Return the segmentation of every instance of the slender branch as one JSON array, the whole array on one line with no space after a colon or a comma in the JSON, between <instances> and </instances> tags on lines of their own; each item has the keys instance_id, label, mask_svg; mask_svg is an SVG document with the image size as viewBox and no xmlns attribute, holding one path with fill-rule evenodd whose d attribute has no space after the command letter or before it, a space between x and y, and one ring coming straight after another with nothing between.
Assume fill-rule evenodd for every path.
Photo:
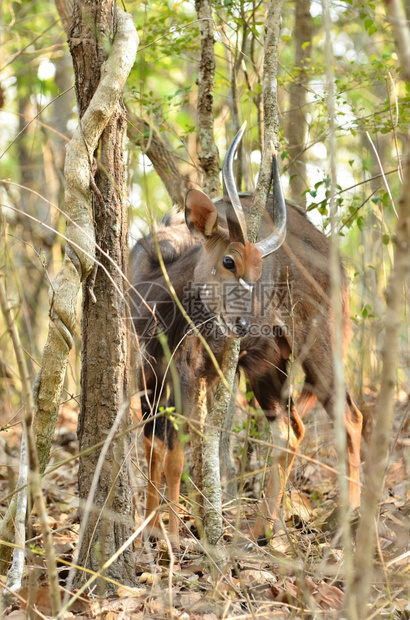
<instances>
[{"instance_id":1,"label":"slender branch","mask_svg":"<svg viewBox=\"0 0 410 620\"><path fill-rule=\"evenodd\" d=\"M172 200L179 210L183 210L185 203L185 196L190 186L189 179L181 174L176 163L174 158L158 135L144 119L138 117L128 110L127 114L130 122L128 128L128 135L131 141L139 146L144 153L149 158Z\"/></svg>"},{"instance_id":2,"label":"slender branch","mask_svg":"<svg viewBox=\"0 0 410 620\"><path fill-rule=\"evenodd\" d=\"M204 191L212 198L216 197L220 191L219 174L219 153L215 144L214 135L213 95L215 71L214 40L214 27L210 0L195 0L195 5L198 16L201 39L201 53L199 65L198 88L198 119L200 152L198 158L204 173L203 186ZM212 504L211 510L204 513L204 533L212 551L211 555L217 564L223 563L226 557L222 542L223 527L221 509L222 503L220 478L215 485L214 473L219 470L219 452L220 432L216 431L207 441L202 441L202 479L205 497L209 500L206 505ZM224 402L215 398L212 408L208 415L214 417L219 404L223 411ZM231 385L226 377L225 369L222 363L221 374L224 378L219 384L230 390ZM212 458L213 468L211 473L212 479L211 483L207 459ZM205 396L205 390L198 390L197 398ZM208 491L213 498L207 496Z\"/></svg>"}]
</instances>

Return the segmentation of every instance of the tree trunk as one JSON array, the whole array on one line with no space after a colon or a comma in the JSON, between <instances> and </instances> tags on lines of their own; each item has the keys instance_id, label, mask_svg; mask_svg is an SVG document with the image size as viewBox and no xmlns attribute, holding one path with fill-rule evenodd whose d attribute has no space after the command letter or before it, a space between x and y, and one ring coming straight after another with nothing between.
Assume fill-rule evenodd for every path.
<instances>
[{"instance_id":1,"label":"tree trunk","mask_svg":"<svg viewBox=\"0 0 410 620\"><path fill-rule=\"evenodd\" d=\"M82 395L78 431L80 452L106 439L114 423L123 429L128 423L129 350L127 337L126 286L122 275L127 273L128 251L128 234L126 205L124 200L125 185L124 143L126 128L125 108L120 102L101 137L93 200L94 218L97 244L106 254L95 252L104 268L94 269L83 286L83 316L82 325L83 339L81 389ZM101 469L98 464L99 450L80 458L79 479L79 494L82 502L90 501L89 505L80 507L81 532L78 564L97 572L102 565L132 533L134 524L132 496L126 461L128 441L108 444ZM69 40L75 71L77 96L81 117L85 111L98 84L102 65L107 57L105 43L111 41L116 28L116 6L113 2L89 4L78 0L74 10L74 20ZM136 583L131 547L127 549L107 571L110 577L126 584ZM83 573L77 572L76 583L78 587L85 579ZM118 266L122 274L114 267L113 262Z\"/></svg>"},{"instance_id":2,"label":"tree trunk","mask_svg":"<svg viewBox=\"0 0 410 620\"><path fill-rule=\"evenodd\" d=\"M243 23L242 27L241 50L234 46L234 50L231 54L231 48L229 42L229 38L226 34L226 51L230 68L230 93L231 99L230 103L233 126L235 136L241 127L238 86L238 77L240 69L244 59L247 55L248 30L248 26L246 21L244 12L242 10L242 15ZM242 185L242 180L244 176L244 169L243 154L244 146L242 140L237 149L235 175L235 184L239 191L241 191Z\"/></svg>"},{"instance_id":3,"label":"tree trunk","mask_svg":"<svg viewBox=\"0 0 410 620\"><path fill-rule=\"evenodd\" d=\"M392 435L394 404L394 393L396 389L400 330L403 318L404 287L408 283L410 259L410 134L408 131L403 170L403 185L398 206L398 219L396 228L394 261L385 293L386 303L384 344L382 351L382 370L380 390L375 412L375 422L366 465L366 476L361 511L361 518L357 534L357 542L354 566L354 579L351 589L347 593L346 608L350 613L349 618L356 620L366 617L374 565L374 554L376 539L376 528L378 507L382 496L389 457L389 442ZM410 83L409 51L410 47L410 36L402 3L396 0L386 3L386 9L402 70L403 79Z\"/></svg>"},{"instance_id":4,"label":"tree trunk","mask_svg":"<svg viewBox=\"0 0 410 620\"><path fill-rule=\"evenodd\" d=\"M295 64L296 76L289 89L289 110L287 128L287 133L289 148L289 155L291 163L288 169L290 181L291 199L306 208L306 198L303 192L307 189L305 148L306 132L306 114L305 110L308 78L305 68L306 62L311 53L311 46L313 23L310 11L310 0L296 0L294 37L295 41Z\"/></svg>"},{"instance_id":5,"label":"tree trunk","mask_svg":"<svg viewBox=\"0 0 410 620\"><path fill-rule=\"evenodd\" d=\"M223 564L226 560L226 553L223 542L222 493L220 475L220 462L219 458L221 434L223 428L227 410L231 397L231 391L234 384L239 355L240 343L238 339L228 338L225 344L221 368L225 376L227 385L220 380L216 388L214 401L207 418L206 439L203 443L202 455L203 467L203 489L205 498L204 505L204 529L209 551L214 561L219 565Z\"/></svg>"},{"instance_id":6,"label":"tree trunk","mask_svg":"<svg viewBox=\"0 0 410 620\"><path fill-rule=\"evenodd\" d=\"M220 479L219 458L220 439L232 391L239 355L239 341L228 337L225 343L221 368L226 380L226 386L221 380L216 388L214 401L208 416L210 429L207 433L208 439L203 446L203 480L205 501L204 506L204 529L209 548L215 562L220 565L225 559L225 553L222 546L223 526L221 507L222 496ZM273 141L277 142L278 125L277 92L278 43L283 0L271 0L269 7L265 29L264 52L263 98L264 106L264 141L267 146ZM272 177L270 148L265 151L252 206L251 218L248 224L248 238L253 244L256 240L262 215L265 208Z\"/></svg>"},{"instance_id":7,"label":"tree trunk","mask_svg":"<svg viewBox=\"0 0 410 620\"><path fill-rule=\"evenodd\" d=\"M210 0L196 0L195 5L199 20L199 26L201 37L201 55L199 67L198 88L198 106L199 141L200 147L199 160L204 173L203 189L211 198L215 198L220 193L219 172L219 154L214 139L214 130L213 97L215 68L214 45L214 32Z\"/></svg>"},{"instance_id":8,"label":"tree trunk","mask_svg":"<svg viewBox=\"0 0 410 620\"><path fill-rule=\"evenodd\" d=\"M251 212L248 223L248 238L251 243L255 243L258 237L260 223L266 204L272 182L272 159L270 143L276 146L278 142L279 118L277 100L277 84L280 23L283 4L283 0L271 0L269 6L265 24L263 79L263 124L264 136L263 140L264 148L258 180L253 199Z\"/></svg>"}]
</instances>

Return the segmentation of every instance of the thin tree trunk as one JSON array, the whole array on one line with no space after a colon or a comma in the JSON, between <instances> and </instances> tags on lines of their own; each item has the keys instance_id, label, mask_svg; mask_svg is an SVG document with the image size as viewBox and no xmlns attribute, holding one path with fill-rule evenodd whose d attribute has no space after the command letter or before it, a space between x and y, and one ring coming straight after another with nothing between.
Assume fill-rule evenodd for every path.
<instances>
[{"instance_id":1,"label":"thin tree trunk","mask_svg":"<svg viewBox=\"0 0 410 620\"><path fill-rule=\"evenodd\" d=\"M206 439L203 443L202 457L203 463L203 487L205 499L204 504L204 529L211 554L215 562L219 564L226 560L226 554L223 545L222 495L220 473L220 462L219 458L221 431L223 426L234 383L238 361L240 343L239 339L228 338L225 345L221 367L230 389L220 380L215 392L214 402L208 414L207 420Z\"/></svg>"},{"instance_id":2,"label":"thin tree trunk","mask_svg":"<svg viewBox=\"0 0 410 620\"><path fill-rule=\"evenodd\" d=\"M290 180L290 186L291 198L301 206L306 207L306 196L302 193L307 189L305 148L306 130L307 126L305 109L307 98L308 75L305 69L306 60L311 54L311 44L313 28L313 22L310 12L311 0L296 0L295 15L295 24L293 36L295 43L295 68L297 72L295 80L291 83L289 91L289 107L287 129L288 146L291 163L288 169L288 173Z\"/></svg>"},{"instance_id":3,"label":"thin tree trunk","mask_svg":"<svg viewBox=\"0 0 410 620\"><path fill-rule=\"evenodd\" d=\"M231 102L231 110L234 132L235 135L239 130L241 125L239 103L239 97L237 85L237 80L240 68L246 56L246 52L248 37L248 27L245 14L242 9L242 17L243 23L242 27L241 46L240 50L235 46L233 55L231 52L231 48L228 37L226 37L227 43L226 47L231 71L230 80ZM240 192L244 175L243 164L243 152L244 146L242 142L238 146L236 159L235 180L236 186Z\"/></svg>"},{"instance_id":4,"label":"thin tree trunk","mask_svg":"<svg viewBox=\"0 0 410 620\"><path fill-rule=\"evenodd\" d=\"M219 470L219 446L221 434L232 391L238 361L240 346L240 340L228 338L225 343L222 366L222 370L227 379L229 390L220 381L217 388L213 405L208 415L208 420L215 430L209 431L210 437L203 449L204 473L205 510L204 527L207 541L213 549L213 557L217 563L223 561L224 555L222 544L223 527L221 507L221 488ZM270 145L271 142L277 142L278 127L277 90L278 48L281 12L284 0L272 0L269 6L265 29L263 90L264 96L264 115L265 121L264 132L265 144ZM263 156L262 165L254 198L248 232L249 241L255 242L259 232L259 225L267 200L272 178L271 152L269 147Z\"/></svg>"},{"instance_id":5,"label":"thin tree trunk","mask_svg":"<svg viewBox=\"0 0 410 620\"><path fill-rule=\"evenodd\" d=\"M214 30L210 0L196 0L195 5L199 20L199 25L201 37L201 54L199 66L198 89L198 106L199 141L200 147L199 160L204 173L203 189L212 199L219 194L219 155L214 139L213 97L215 68L214 45ZM218 563L223 563L225 559L222 538L221 489L219 471L219 451L220 431L215 431L202 444L202 479L204 495L204 530L205 538L211 547L214 560ZM211 420L218 419L218 404L216 399L208 415ZM198 389L198 396L203 396L204 390ZM222 371L225 375L225 369L222 363ZM212 469L208 468L211 461Z\"/></svg>"},{"instance_id":6,"label":"thin tree trunk","mask_svg":"<svg viewBox=\"0 0 410 620\"><path fill-rule=\"evenodd\" d=\"M264 150L256 189L254 195L252 207L248 224L248 235L249 241L254 243L258 237L261 218L265 208L272 181L272 164L271 143L278 146L279 114L278 116L277 93L278 52L281 14L284 0L271 0L268 10L265 28L264 51L263 84L263 96Z\"/></svg>"},{"instance_id":7,"label":"thin tree trunk","mask_svg":"<svg viewBox=\"0 0 410 620\"><path fill-rule=\"evenodd\" d=\"M334 320L332 337L333 343L333 365L335 381L334 390L334 406L333 410L338 474L340 527L344 549L344 566L345 590L349 592L352 581L352 557L351 530L348 518L349 502L349 484L347 478L348 471L347 460L347 443L345 414L346 410L346 388L343 359L343 316L342 299L340 293L342 285L342 276L340 264L340 255L339 238L337 230L338 221L336 194L337 180L336 143L335 125L336 118L334 83L333 55L330 7L328 0L322 0L324 26L325 30L326 83L329 136L328 146L330 167L329 173L330 179L330 191L329 206L331 229L329 264L329 271L331 283L331 301Z\"/></svg>"},{"instance_id":8,"label":"thin tree trunk","mask_svg":"<svg viewBox=\"0 0 410 620\"><path fill-rule=\"evenodd\" d=\"M365 481L360 524L357 535L357 548L355 558L354 581L347 605L351 602L356 613L348 618L360 620L367 617L366 608L369 598L372 573L373 556L375 547L375 526L379 503L382 498L385 477L389 455L389 442L392 435L394 400L394 394L397 383L397 365L399 357L399 339L404 301L403 288L408 278L410 261L410 132L407 136L406 157L403 169L403 185L398 207L399 216L396 231L396 245L394 262L386 291L385 334L382 352L382 371L380 391L375 410L374 425L365 472Z\"/></svg>"},{"instance_id":9,"label":"thin tree trunk","mask_svg":"<svg viewBox=\"0 0 410 620\"><path fill-rule=\"evenodd\" d=\"M256 77L256 86L253 90L257 93L253 95L253 100L257 110L257 119L259 148L262 154L264 149L263 132L263 104L261 71L256 56L256 37L252 36L250 46L250 57ZM252 28L254 32L256 31L257 13L257 4L256 0L252 0L253 7L252 14ZM250 87L249 83L248 87Z\"/></svg>"},{"instance_id":10,"label":"thin tree trunk","mask_svg":"<svg viewBox=\"0 0 410 620\"><path fill-rule=\"evenodd\" d=\"M384 488L384 479L388 463L389 443L392 432L394 398L397 376L397 366L399 355L399 338L402 321L403 303L403 288L409 275L410 261L410 131L407 136L406 156L403 171L403 185L398 207L398 219L396 231L396 244L394 262L386 291L385 337L382 355L383 362L380 392L375 411L375 422L366 469L366 481L362 507L362 514L357 536L357 545L353 587L348 595L347 608L353 608L353 612L350 616L351 620L360 620L367 617L367 606L369 599L372 574L373 557L375 546L375 526L378 507ZM386 6L405 80L410 83L410 67L409 62L410 36L402 4L397 0L386 0Z\"/></svg>"},{"instance_id":11,"label":"thin tree trunk","mask_svg":"<svg viewBox=\"0 0 410 620\"><path fill-rule=\"evenodd\" d=\"M219 174L219 154L214 139L214 127L213 97L215 68L214 45L214 27L210 0L196 0L195 5L198 16L201 39L201 55L199 67L198 88L198 103L197 107L198 113L199 135L200 152L198 158L204 173L203 190L212 198L217 197L220 191Z\"/></svg>"}]
</instances>

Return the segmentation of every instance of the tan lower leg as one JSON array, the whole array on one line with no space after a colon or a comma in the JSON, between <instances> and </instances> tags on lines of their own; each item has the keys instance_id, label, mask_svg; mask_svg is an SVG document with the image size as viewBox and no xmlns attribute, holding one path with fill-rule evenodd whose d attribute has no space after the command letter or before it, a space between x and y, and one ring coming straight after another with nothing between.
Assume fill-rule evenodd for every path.
<instances>
[{"instance_id":1,"label":"tan lower leg","mask_svg":"<svg viewBox=\"0 0 410 620\"><path fill-rule=\"evenodd\" d=\"M152 513L155 513L149 525L149 529L159 530L161 521L159 513L160 498L159 491L165 447L163 442L156 438L152 439L146 437L144 442L145 446L145 450L148 468L148 477L149 481L147 486L146 497L146 518ZM155 530L154 535L157 535L159 532Z\"/></svg>"},{"instance_id":2,"label":"tan lower leg","mask_svg":"<svg viewBox=\"0 0 410 620\"><path fill-rule=\"evenodd\" d=\"M168 489L168 496L170 504L169 515L169 536L172 544L176 549L179 545L179 520L178 513L180 490L180 484L184 461L184 450L180 443L177 442L173 449L167 451L165 459L165 473Z\"/></svg>"},{"instance_id":3,"label":"tan lower leg","mask_svg":"<svg viewBox=\"0 0 410 620\"><path fill-rule=\"evenodd\" d=\"M354 509L360 506L361 500L360 471L360 466L361 462L360 455L360 449L361 431L357 427L353 428L346 425L347 435L348 464L349 486L349 498L351 507Z\"/></svg>"},{"instance_id":4,"label":"tan lower leg","mask_svg":"<svg viewBox=\"0 0 410 620\"><path fill-rule=\"evenodd\" d=\"M287 418L283 417L274 423L279 433L273 433L274 444L279 443L282 448L278 450L274 448L276 454L265 491L265 497L261 503L259 513L252 531L252 535L256 538L269 537L271 533L274 522L277 516L277 512L282 499L288 477L297 451L304 435L304 426L302 421L294 409L293 418L290 425Z\"/></svg>"}]
</instances>

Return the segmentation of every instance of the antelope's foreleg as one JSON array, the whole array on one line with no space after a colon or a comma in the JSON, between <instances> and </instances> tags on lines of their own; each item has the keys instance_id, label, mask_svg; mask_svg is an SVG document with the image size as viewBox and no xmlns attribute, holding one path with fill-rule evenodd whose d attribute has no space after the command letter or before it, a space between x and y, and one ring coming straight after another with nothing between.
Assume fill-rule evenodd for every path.
<instances>
[{"instance_id":1,"label":"antelope's foreleg","mask_svg":"<svg viewBox=\"0 0 410 620\"><path fill-rule=\"evenodd\" d=\"M347 439L348 474L349 478L349 498L351 507L354 509L361 505L360 469L361 459L360 453L362 429L363 417L361 413L347 392L347 403L345 417L345 423Z\"/></svg>"},{"instance_id":2,"label":"antelope's foreleg","mask_svg":"<svg viewBox=\"0 0 410 620\"><path fill-rule=\"evenodd\" d=\"M346 432L347 466L347 474L349 478L349 500L351 508L354 509L360 506L361 500L360 474L361 456L361 439L363 418L361 413L352 400L349 393L346 391L346 404L344 418L344 424ZM334 419L334 401L333 396L322 400L325 408L332 419Z\"/></svg>"},{"instance_id":3,"label":"antelope's foreleg","mask_svg":"<svg viewBox=\"0 0 410 620\"><path fill-rule=\"evenodd\" d=\"M271 537L272 528L277 517L277 512L282 499L288 477L297 451L304 435L304 425L295 408L292 403L291 408L291 415L288 417L284 415L271 422L273 442L278 448L274 447L273 462L265 492L265 496L261 503L259 511L252 534L258 541L261 545L266 544L267 540Z\"/></svg>"}]
</instances>

